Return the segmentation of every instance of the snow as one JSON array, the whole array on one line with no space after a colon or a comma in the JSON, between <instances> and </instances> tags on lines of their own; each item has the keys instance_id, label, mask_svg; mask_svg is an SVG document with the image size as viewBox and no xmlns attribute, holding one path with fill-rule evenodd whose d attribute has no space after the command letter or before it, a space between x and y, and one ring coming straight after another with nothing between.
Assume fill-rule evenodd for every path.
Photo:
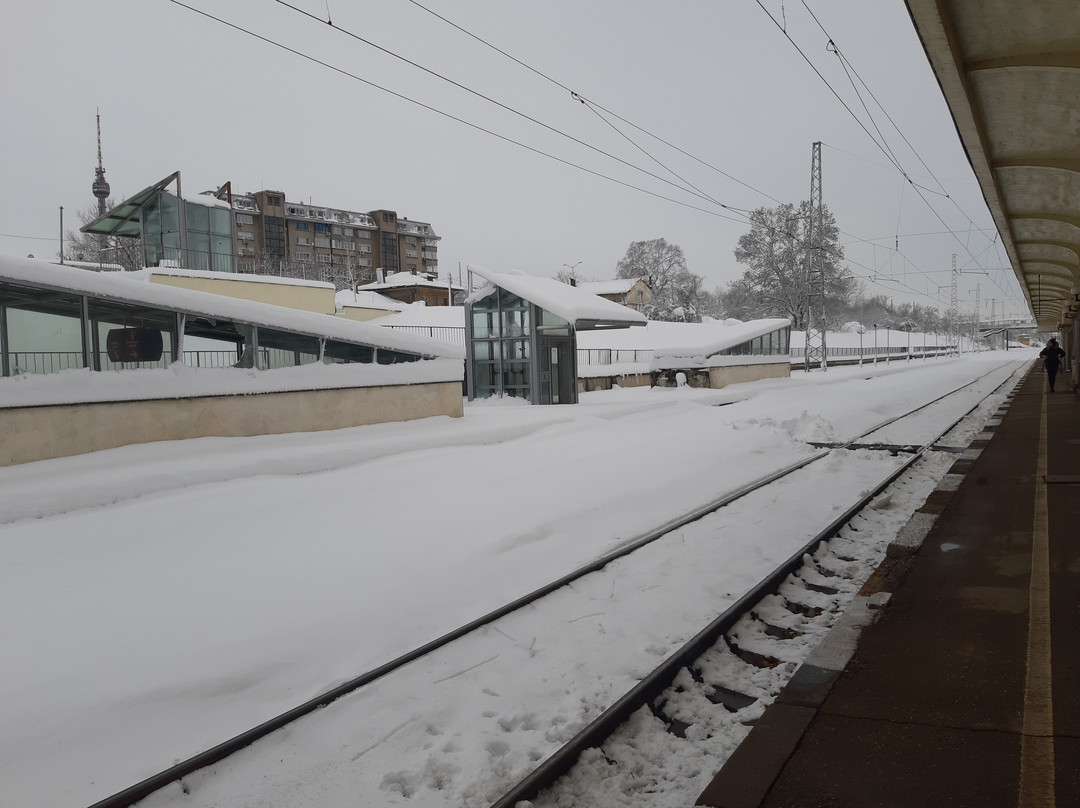
<instances>
[{"instance_id":1,"label":"snow","mask_svg":"<svg viewBox=\"0 0 1080 808\"><path fill-rule=\"evenodd\" d=\"M0 379L0 408L119 401L188 398L204 396L231 395L401 385L462 381L464 370L461 360L437 359L387 365L368 363L330 364L313 363L301 366L266 370L231 368L194 368L177 361L167 368L151 368L134 371L91 371L87 369L72 369L53 374L26 374Z\"/></svg>"},{"instance_id":2,"label":"snow","mask_svg":"<svg viewBox=\"0 0 1080 808\"><path fill-rule=\"evenodd\" d=\"M410 305L373 291L365 291L359 290L354 293L351 289L338 291L335 296L336 306L341 307L354 307L380 309L391 311L398 311Z\"/></svg>"},{"instance_id":3,"label":"snow","mask_svg":"<svg viewBox=\"0 0 1080 808\"><path fill-rule=\"evenodd\" d=\"M465 329L465 309L461 306L428 306L421 303L415 303L406 306L401 311L378 319L378 324L385 327L390 326L414 326Z\"/></svg>"},{"instance_id":4,"label":"snow","mask_svg":"<svg viewBox=\"0 0 1080 808\"><path fill-rule=\"evenodd\" d=\"M199 270L180 268L162 268L154 267L128 273L127 277L141 277L166 276L199 278L213 280L275 285L282 286L299 286L315 288L332 289L336 287L331 283L280 276L270 276L245 273L235 273Z\"/></svg>"},{"instance_id":5,"label":"snow","mask_svg":"<svg viewBox=\"0 0 1080 808\"><path fill-rule=\"evenodd\" d=\"M400 272L388 275L383 281L363 285L359 289L373 290L389 288L420 287L431 288L438 288L460 290L464 288L450 281L445 281L437 279L432 279L409 272Z\"/></svg>"},{"instance_id":6,"label":"snow","mask_svg":"<svg viewBox=\"0 0 1080 808\"><path fill-rule=\"evenodd\" d=\"M576 283L576 288L596 295L615 294L624 294L629 292L641 279L637 278L631 278L627 279L616 279L600 281L580 282Z\"/></svg>"},{"instance_id":7,"label":"snow","mask_svg":"<svg viewBox=\"0 0 1080 808\"><path fill-rule=\"evenodd\" d=\"M551 278L536 277L520 273L498 273L473 266L469 270L485 280L537 305L571 323L593 320L627 325L645 325L645 316L620 304L602 298ZM485 294L484 289L472 294L470 299L474 300Z\"/></svg>"},{"instance_id":8,"label":"snow","mask_svg":"<svg viewBox=\"0 0 1080 808\"><path fill-rule=\"evenodd\" d=\"M463 416L313 433L146 444L0 469L0 640L7 662L0 670L0 805L82 808L410 650L812 451L806 440L843 440L970 378L990 390L1037 355L1030 350L818 372L712 390L634 388L583 394L581 405L538 407L507 399L468 403ZM805 542L807 530L865 488L871 471L898 461L882 451L833 452L826 469L768 489L697 523L362 689L217 765L151 795L144 806L371 805L435 808L488 805L665 656ZM691 805L685 793L668 797L655 778L695 785L721 750L685 752L685 766L665 773L641 772L651 808ZM882 543L902 526L905 509L883 500L877 525L851 541ZM603 765L577 773L579 789L604 789ZM604 805L632 805L626 788Z\"/></svg>"}]
</instances>

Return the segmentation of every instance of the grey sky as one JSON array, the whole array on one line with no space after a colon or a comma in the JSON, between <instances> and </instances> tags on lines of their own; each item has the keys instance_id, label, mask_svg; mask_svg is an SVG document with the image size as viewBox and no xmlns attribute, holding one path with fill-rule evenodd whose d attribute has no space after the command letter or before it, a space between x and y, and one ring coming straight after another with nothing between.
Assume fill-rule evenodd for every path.
<instances>
[{"instance_id":1,"label":"grey sky","mask_svg":"<svg viewBox=\"0 0 1080 808\"><path fill-rule=\"evenodd\" d=\"M163 0L39 0L6 8L0 43L5 109L0 167L5 193L0 254L53 256L57 238L59 205L73 224L75 210L90 204L96 157L94 111L101 107L105 172L116 201L180 169L186 196L231 181L235 190L282 189L288 198L359 210L386 208L433 225L440 237L440 272L471 264L550 276L571 263L587 278L610 278L631 241L662 237L684 248L690 269L714 289L742 273L731 252L747 224L739 215L624 165L423 72L273 0L183 1L379 85L599 174L685 203L678 205L563 164L451 120ZM429 8L578 93L757 190L750 189L612 119L648 152L715 200L741 210L809 197L811 142L823 141L823 194L842 231L850 267L869 293L946 307L952 253L962 269L959 302L969 309L979 282L982 300L1011 298L1010 310L1021 311L1020 294L994 238L991 221L902 0L807 0L837 45L953 199L943 198L937 183L878 110L875 117L900 162L936 210L936 216L787 40L755 0L691 1L663 4L631 0L419 0ZM365 3L328 1L334 24L578 139L675 183L679 182L564 90L454 29L408 0ZM840 62L801 0L762 0L846 102L873 132ZM328 0L290 0L292 4L325 19ZM939 215L957 235L921 235L945 230Z\"/></svg>"}]
</instances>

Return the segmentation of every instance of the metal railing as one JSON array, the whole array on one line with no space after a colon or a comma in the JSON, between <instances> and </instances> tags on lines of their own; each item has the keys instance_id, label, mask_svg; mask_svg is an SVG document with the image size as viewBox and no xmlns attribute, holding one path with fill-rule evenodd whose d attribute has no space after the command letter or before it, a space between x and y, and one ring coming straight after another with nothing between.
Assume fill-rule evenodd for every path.
<instances>
[{"instance_id":1,"label":"metal railing","mask_svg":"<svg viewBox=\"0 0 1080 808\"><path fill-rule=\"evenodd\" d=\"M447 326L387 325L386 328L427 337L461 346L465 346L465 329L461 327Z\"/></svg>"},{"instance_id":2,"label":"metal railing","mask_svg":"<svg viewBox=\"0 0 1080 808\"><path fill-rule=\"evenodd\" d=\"M180 268L196 270L205 270L230 273L236 271L235 259L232 253L220 253L170 247L163 247L159 245L147 244L145 250L146 263L148 267L170 268Z\"/></svg>"},{"instance_id":3,"label":"metal railing","mask_svg":"<svg viewBox=\"0 0 1080 808\"><path fill-rule=\"evenodd\" d=\"M599 366L626 363L648 363L652 361L655 351L651 349L584 349L578 348L577 353L578 365L601 365Z\"/></svg>"}]
</instances>

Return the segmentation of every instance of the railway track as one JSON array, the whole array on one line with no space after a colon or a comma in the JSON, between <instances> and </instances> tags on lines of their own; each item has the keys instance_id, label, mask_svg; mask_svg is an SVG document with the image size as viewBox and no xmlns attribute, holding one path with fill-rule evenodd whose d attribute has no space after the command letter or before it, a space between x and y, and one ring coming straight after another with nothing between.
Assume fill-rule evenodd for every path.
<instances>
[{"instance_id":1,"label":"railway track","mask_svg":"<svg viewBox=\"0 0 1080 808\"><path fill-rule=\"evenodd\" d=\"M683 755L688 747L722 747L725 743L701 743L702 711L721 715L711 726L728 728L726 753L716 757L721 765L805 657L807 635L820 638L836 621L833 597L845 593L849 601L866 580L851 562L864 542L852 522L932 449L951 451L963 448L937 445L980 405L981 401L924 444L883 444L865 440L913 414L904 415L869 431L847 445L910 453L910 459L867 493L768 576L520 782L492 804L490 808L512 808L525 799L532 808L569 804L565 798L578 796L583 781L595 793L599 781L626 792L626 780L642 776L642 768L670 768L656 759L654 751L644 756L638 754L643 728L652 722L651 732L667 734L690 743L678 745ZM993 392L1019 384L1014 373ZM645 743L653 751L669 744ZM923 406L934 406L952 393ZM695 727L700 738L687 738ZM581 772L572 769L582 759Z\"/></svg>"},{"instance_id":2,"label":"railway track","mask_svg":"<svg viewBox=\"0 0 1080 808\"><path fill-rule=\"evenodd\" d=\"M887 445L870 438L901 422L901 418L889 418L839 447L823 446L804 459L728 493L705 506L632 540L609 554L487 614L221 744L165 770L92 806L98 808L130 805L203 768L224 760L235 752L350 693L355 692L432 653L585 578L770 485L828 457L837 448L853 448L868 442ZM494 805L507 807L537 794L556 780L586 749L595 748L634 711L657 700L679 670L694 670L693 661L725 634L749 637L757 619L745 616L752 612L759 617L766 611L766 593L779 591L783 581L825 537L835 535L862 507L921 457L940 436L920 444L902 464L891 463L888 479L837 519L708 627L593 722ZM803 581L810 577L831 578L830 569L844 564L842 555L838 564L825 559L815 562L813 575L808 571L799 576ZM765 623L766 636L803 629L784 624L801 618L773 618ZM754 642L729 643L730 652L740 659L775 656L749 650ZM711 684L718 699L728 698L732 706L748 696L729 686ZM975 379L901 417L906 418L941 404L954 394L981 381ZM666 714L662 702L652 708L676 729L682 720ZM894 455L908 446L888 444ZM802 608L812 612L817 606L802 603ZM828 589L832 587L820 582L812 585Z\"/></svg>"}]
</instances>

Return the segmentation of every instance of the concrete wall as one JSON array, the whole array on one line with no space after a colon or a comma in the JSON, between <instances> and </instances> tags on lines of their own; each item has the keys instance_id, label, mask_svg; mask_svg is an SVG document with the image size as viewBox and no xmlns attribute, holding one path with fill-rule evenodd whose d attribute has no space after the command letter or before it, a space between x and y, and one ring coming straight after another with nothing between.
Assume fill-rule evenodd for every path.
<instances>
[{"instance_id":1,"label":"concrete wall","mask_svg":"<svg viewBox=\"0 0 1080 808\"><path fill-rule=\"evenodd\" d=\"M789 361L752 364L745 364L705 368L669 369L653 372L653 386L666 387L677 386L677 374L682 372L686 377L688 387L718 389L728 385L772 378L786 378L791 376L791 367Z\"/></svg>"},{"instance_id":2,"label":"concrete wall","mask_svg":"<svg viewBox=\"0 0 1080 808\"><path fill-rule=\"evenodd\" d=\"M626 388L651 385L651 376L647 373L613 376L578 377L578 393L602 390L611 390L615 385Z\"/></svg>"},{"instance_id":3,"label":"concrete wall","mask_svg":"<svg viewBox=\"0 0 1080 808\"><path fill-rule=\"evenodd\" d=\"M780 363L741 365L709 368L710 388L719 388L732 384L754 381L771 378L788 378L791 374L791 368L790 363L785 361Z\"/></svg>"},{"instance_id":4,"label":"concrete wall","mask_svg":"<svg viewBox=\"0 0 1080 808\"><path fill-rule=\"evenodd\" d=\"M6 408L0 410L0 466L84 453L137 443L211 436L247 436L324 430L445 415L459 418L463 413L461 382L455 381L441 383L286 392L249 395Z\"/></svg>"},{"instance_id":5,"label":"concrete wall","mask_svg":"<svg viewBox=\"0 0 1080 808\"><path fill-rule=\"evenodd\" d=\"M342 306L339 316L353 321L366 322L390 315L396 312L383 309L374 309L356 306Z\"/></svg>"},{"instance_id":6,"label":"concrete wall","mask_svg":"<svg viewBox=\"0 0 1080 808\"><path fill-rule=\"evenodd\" d=\"M151 273L151 282L226 296L330 315L336 314L335 291L332 286L308 286L292 283L278 283L244 280L243 274L234 278L211 278Z\"/></svg>"}]
</instances>

